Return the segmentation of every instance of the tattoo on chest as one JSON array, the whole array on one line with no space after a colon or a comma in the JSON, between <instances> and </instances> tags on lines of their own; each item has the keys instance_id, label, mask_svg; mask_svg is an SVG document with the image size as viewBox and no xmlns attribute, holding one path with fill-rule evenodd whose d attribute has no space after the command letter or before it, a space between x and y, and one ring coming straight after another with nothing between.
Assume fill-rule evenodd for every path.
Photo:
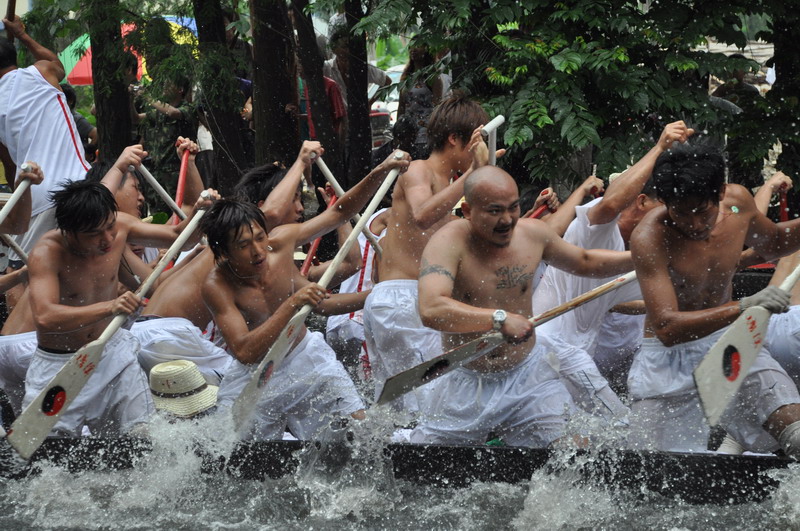
<instances>
[{"instance_id":1,"label":"tattoo on chest","mask_svg":"<svg viewBox=\"0 0 800 531\"><path fill-rule=\"evenodd\" d=\"M438 274L443 275L447 277L451 280L455 281L455 278L453 274L441 265L434 264L430 264L425 260L423 260L421 265L422 265L419 276L420 278L427 275L432 274Z\"/></svg>"},{"instance_id":2,"label":"tattoo on chest","mask_svg":"<svg viewBox=\"0 0 800 531\"><path fill-rule=\"evenodd\" d=\"M528 283L533 276L535 272L525 272L526 266L503 266L495 271L498 281L496 287L498 289L511 289L520 286L527 287Z\"/></svg>"}]
</instances>

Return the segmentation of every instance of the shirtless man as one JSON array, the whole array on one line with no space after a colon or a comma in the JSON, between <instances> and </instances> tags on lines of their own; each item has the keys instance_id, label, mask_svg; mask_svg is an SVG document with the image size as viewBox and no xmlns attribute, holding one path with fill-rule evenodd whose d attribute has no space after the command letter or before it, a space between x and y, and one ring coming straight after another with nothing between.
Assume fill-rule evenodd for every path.
<instances>
[{"instance_id":1,"label":"shirtless man","mask_svg":"<svg viewBox=\"0 0 800 531\"><path fill-rule=\"evenodd\" d=\"M433 236L423 252L420 274L420 314L424 324L445 333L444 347L449 349L494 330L501 332L507 341L489 354L436 380L421 405L421 420L411 435L411 442L443 444L483 444L492 433L511 445L545 447L563 435L565 416L572 404L570 395L544 357L545 350L536 343L531 317L531 283L540 260L578 275L601 277L627 272L632 266L629 253L603 250L585 250L566 243L544 221L529 219L520 220L519 193L513 178L498 167L487 166L476 170L467 177L464 185L465 199L462 210L466 219L451 222Z\"/></svg>"},{"instance_id":2,"label":"shirtless man","mask_svg":"<svg viewBox=\"0 0 800 531\"><path fill-rule=\"evenodd\" d=\"M205 250L179 271L163 282L149 300L147 313L131 329L143 345L139 357L144 370L149 371L156 363L177 359L189 359L195 363L209 383L217 386L232 362L232 357L225 352L225 343L212 322L212 315L201 297L201 288L210 271L215 267L212 250ZM299 185L303 177L303 170L311 165L311 153L316 152L321 155L324 151L319 142L304 142L293 166L288 171L279 167L259 168L247 173L235 187L235 194L239 199L253 203L261 210L268 232L281 224L302 223L303 206L300 198ZM345 210L334 209L323 214L327 222L340 225L362 206L350 202ZM353 272L344 270L345 277Z\"/></svg>"},{"instance_id":3,"label":"shirtless man","mask_svg":"<svg viewBox=\"0 0 800 531\"><path fill-rule=\"evenodd\" d=\"M319 305L317 311L326 312L326 290L302 277L294 264L293 257L295 247L335 228L330 223L345 221L324 213L304 223L283 225L267 234L263 216L254 204L234 201L222 201L211 211L202 224L217 264L202 287L202 294L229 349L236 360L222 381L218 395L218 404L223 410L230 407L251 378L252 372L290 319L305 304ZM352 381L320 333L307 331L304 325L296 344L272 377L257 407L255 424L250 435L259 439L275 439L281 437L286 427L299 439L311 439L329 424L332 415L363 418L363 405ZM345 203L360 202L373 193L375 184L393 167L404 169L408 162L389 159L354 188L358 193L342 196ZM346 203L341 210L350 210Z\"/></svg>"},{"instance_id":4,"label":"shirtless man","mask_svg":"<svg viewBox=\"0 0 800 531\"><path fill-rule=\"evenodd\" d=\"M488 116L478 104L463 97L453 97L441 103L431 114L428 124L428 138L432 151L429 159L412 161L408 171L399 177L393 193L387 233L382 242L383 253L377 269L379 282L368 296L364 309L364 327L368 352L375 384L375 397L379 397L385 379L442 353L440 333L423 325L417 310L417 282L422 251L432 235L452 218L451 211L463 194L464 180L457 174L468 172L474 166L485 164L474 160L479 153L478 144L483 145L478 128L488 121ZM398 407L410 412L417 411L417 396L425 391L415 391L404 396Z\"/></svg>"},{"instance_id":5,"label":"shirtless man","mask_svg":"<svg viewBox=\"0 0 800 531\"><path fill-rule=\"evenodd\" d=\"M576 402L583 408L609 421L625 425L629 410L612 389L593 359L603 333L616 335L613 340L635 351L641 342L643 317L608 313L617 304L642 299L638 283L632 282L611 293L579 307L542 325L537 332L541 342L558 355L560 377L564 379ZM645 156L611 183L603 196L575 209L576 214L563 236L566 241L583 248L600 248L619 251L627 249L631 233L647 212L659 205L650 178L656 159L676 142L684 142L695 132L679 121L667 125L656 143ZM614 278L610 275L602 278L581 278L556 268L548 268L536 290L533 303L533 313L537 315L566 302Z\"/></svg>"},{"instance_id":6,"label":"shirtless man","mask_svg":"<svg viewBox=\"0 0 800 531\"><path fill-rule=\"evenodd\" d=\"M730 324L736 320L746 308L757 305L778 313L786 311L790 295L773 285L739 301L731 301L731 281L745 244L767 260L786 255L800 248L800 219L776 225L758 211L752 196L743 186L725 183L725 164L721 153L707 147L682 145L659 156L653 171L657 194L665 204L649 212L631 236L631 249L647 312L644 343L632 362L628 383L633 400L631 434L633 443L663 450L702 451L707 449L708 427L703 416L692 374L693 370ZM796 386L766 349L762 350L719 424L747 450L761 452L782 449L795 456L800 448L800 400Z\"/></svg>"},{"instance_id":7,"label":"shirtless man","mask_svg":"<svg viewBox=\"0 0 800 531\"><path fill-rule=\"evenodd\" d=\"M142 302L132 291L117 296L119 263L128 240L147 245L168 246L188 222L175 226L151 225L118 211L113 196L102 184L77 180L53 194L58 229L45 233L30 255L29 268L31 305L36 325L38 347L27 373L24 406L31 402L76 351L85 344L98 338L115 314L132 314ZM146 422L153 409L147 381L136 360L137 342L129 332L121 329L107 344L100 362L88 382L54 427L54 433L79 436L84 425L89 426L93 434L115 434L128 431L136 425ZM193 246L199 239L198 234L189 240ZM195 209L205 205L198 202Z\"/></svg>"}]
</instances>

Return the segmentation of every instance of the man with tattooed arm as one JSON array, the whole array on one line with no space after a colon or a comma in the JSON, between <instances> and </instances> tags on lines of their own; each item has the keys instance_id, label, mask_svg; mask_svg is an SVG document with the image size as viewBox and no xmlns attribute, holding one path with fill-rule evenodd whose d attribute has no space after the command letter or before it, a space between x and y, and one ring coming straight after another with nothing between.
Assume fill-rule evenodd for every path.
<instances>
[{"instance_id":1,"label":"man with tattooed arm","mask_svg":"<svg viewBox=\"0 0 800 531\"><path fill-rule=\"evenodd\" d=\"M544 358L545 350L536 344L531 318L531 281L540 261L545 260L551 265L581 276L603 277L628 272L632 266L629 252L583 249L565 242L544 221L520 218L519 195L516 183L510 175L497 167L484 166L471 173L464 184L465 202L461 205L465 219L451 222L435 232L423 252L419 280L419 310L424 325L444 332L444 348L449 349L492 331L500 331L507 341L489 354L436 380L421 404L421 420L410 436L413 443L482 444L492 435L501 437L507 444L544 447L563 436L566 413L573 408L571 396Z\"/></svg>"}]
</instances>

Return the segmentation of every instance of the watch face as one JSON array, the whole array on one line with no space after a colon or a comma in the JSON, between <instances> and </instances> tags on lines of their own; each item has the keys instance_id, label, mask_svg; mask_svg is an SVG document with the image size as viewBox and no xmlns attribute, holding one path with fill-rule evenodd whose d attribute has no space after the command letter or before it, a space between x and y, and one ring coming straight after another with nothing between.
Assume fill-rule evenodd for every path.
<instances>
[{"instance_id":1,"label":"watch face","mask_svg":"<svg viewBox=\"0 0 800 531\"><path fill-rule=\"evenodd\" d=\"M507 314L504 310L496 310L493 314L493 328L498 331L502 326L506 320Z\"/></svg>"}]
</instances>

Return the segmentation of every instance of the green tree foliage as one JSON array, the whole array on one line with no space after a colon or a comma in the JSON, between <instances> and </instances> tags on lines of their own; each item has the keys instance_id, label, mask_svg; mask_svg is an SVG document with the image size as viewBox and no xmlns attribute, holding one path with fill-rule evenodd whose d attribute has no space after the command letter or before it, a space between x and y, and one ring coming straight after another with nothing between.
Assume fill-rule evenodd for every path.
<instances>
[{"instance_id":1,"label":"green tree foliage","mask_svg":"<svg viewBox=\"0 0 800 531\"><path fill-rule=\"evenodd\" d=\"M619 0L488 0L376 0L371 13L355 29L375 35L398 33L417 23L418 40L436 49L449 48L453 53L454 85L482 101L492 115L503 114L507 119L502 135L510 152L506 163L518 178L526 172L532 180L581 179L589 169L567 170L567 162L577 151L590 152L601 176L623 169L648 148L663 124L681 118L698 129L731 134L757 134L746 157L759 158L776 139L797 139L797 119L774 123L780 112L798 114L787 107L787 100L760 100L765 120L745 127L709 103L706 80L710 74L725 79L737 68L754 69L757 64L704 51L707 37L742 47L747 43L742 21L753 15L790 14L780 2L710 1L679 0L652 2L648 9L638 2ZM770 18L758 18L768 26L762 37L772 38Z\"/></svg>"}]
</instances>

